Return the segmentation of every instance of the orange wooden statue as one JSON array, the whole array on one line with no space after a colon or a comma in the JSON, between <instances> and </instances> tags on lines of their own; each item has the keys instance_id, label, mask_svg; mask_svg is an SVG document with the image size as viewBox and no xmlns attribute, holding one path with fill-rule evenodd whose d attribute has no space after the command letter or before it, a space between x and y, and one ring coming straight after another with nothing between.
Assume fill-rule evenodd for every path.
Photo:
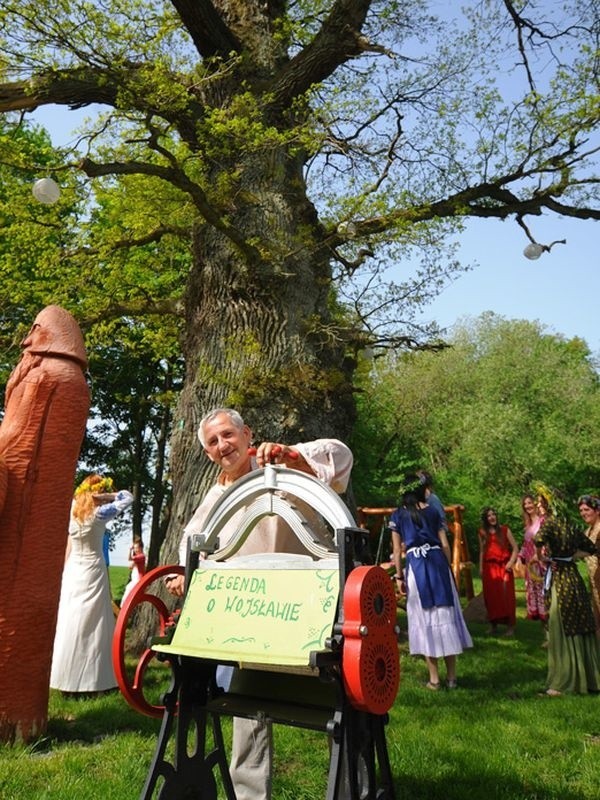
<instances>
[{"instance_id":1,"label":"orange wooden statue","mask_svg":"<svg viewBox=\"0 0 600 800\"><path fill-rule=\"evenodd\" d=\"M0 742L29 741L44 733L47 725L50 669L75 472L90 405L90 395L85 375L87 360L82 334L74 318L61 307L50 305L39 313L29 333L22 343L23 355L10 377L6 388L5 414L0 427L0 701Z\"/></svg>"}]
</instances>

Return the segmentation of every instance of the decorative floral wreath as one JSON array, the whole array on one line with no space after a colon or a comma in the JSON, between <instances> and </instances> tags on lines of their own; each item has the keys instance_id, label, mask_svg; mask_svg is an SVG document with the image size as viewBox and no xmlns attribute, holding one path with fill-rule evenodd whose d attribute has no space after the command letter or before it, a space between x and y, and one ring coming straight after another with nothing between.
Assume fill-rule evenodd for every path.
<instances>
[{"instance_id":1,"label":"decorative floral wreath","mask_svg":"<svg viewBox=\"0 0 600 800\"><path fill-rule=\"evenodd\" d=\"M108 477L105 477L101 479L91 482L87 478L75 489L75 497L85 492L90 492L94 494L102 494L114 492L114 486L112 478Z\"/></svg>"},{"instance_id":2,"label":"decorative floral wreath","mask_svg":"<svg viewBox=\"0 0 600 800\"><path fill-rule=\"evenodd\" d=\"M532 494L535 496L540 496L544 498L550 509L554 510L555 500L555 492L549 487L543 483L537 480L532 486Z\"/></svg>"},{"instance_id":3,"label":"decorative floral wreath","mask_svg":"<svg viewBox=\"0 0 600 800\"><path fill-rule=\"evenodd\" d=\"M545 500L551 514L562 517L567 517L567 507L561 492L548 486L542 482L538 481L533 483L531 493L535 496L541 496Z\"/></svg>"},{"instance_id":4,"label":"decorative floral wreath","mask_svg":"<svg viewBox=\"0 0 600 800\"><path fill-rule=\"evenodd\" d=\"M594 495L586 494L579 497L577 501L578 506L585 504L594 510L600 510L600 497Z\"/></svg>"}]
</instances>

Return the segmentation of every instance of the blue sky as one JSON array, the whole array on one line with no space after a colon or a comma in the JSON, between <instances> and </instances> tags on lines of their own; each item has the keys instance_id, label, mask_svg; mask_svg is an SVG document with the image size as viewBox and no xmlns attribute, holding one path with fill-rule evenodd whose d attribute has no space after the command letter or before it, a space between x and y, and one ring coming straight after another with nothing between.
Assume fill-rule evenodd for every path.
<instances>
[{"instance_id":1,"label":"blue sky","mask_svg":"<svg viewBox=\"0 0 600 800\"><path fill-rule=\"evenodd\" d=\"M577 336L584 339L592 351L600 358L600 224L596 221L547 216L527 219L529 229L539 243L546 244L566 238L566 244L558 244L534 262L524 257L523 250L529 241L514 221L474 220L468 223L467 230L461 237L460 260L467 263L478 262L474 270L458 278L424 312L424 318L437 321L441 326L452 326L461 316L475 317L488 310L510 319L539 320L549 331L570 338Z\"/></svg>"}]
</instances>

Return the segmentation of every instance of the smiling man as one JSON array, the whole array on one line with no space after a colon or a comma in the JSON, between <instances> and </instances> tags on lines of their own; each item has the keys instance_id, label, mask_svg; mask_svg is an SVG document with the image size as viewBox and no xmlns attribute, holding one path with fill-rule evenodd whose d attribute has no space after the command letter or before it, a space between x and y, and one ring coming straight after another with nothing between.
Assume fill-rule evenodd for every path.
<instances>
[{"instance_id":1,"label":"smiling man","mask_svg":"<svg viewBox=\"0 0 600 800\"><path fill-rule=\"evenodd\" d=\"M211 487L184 529L179 549L180 564L185 564L188 537L202 532L206 518L215 504L231 484L245 475L270 463L275 463L313 475L339 493L346 489L354 458L349 448L338 439L322 439L290 446L273 442L262 442L254 451L250 449L253 433L237 411L229 408L218 408L206 414L200 422L198 435L205 454L221 469L215 485ZM233 723L233 739L230 769L237 800L267 800L271 799L272 739L270 724L263 721L235 717ZM250 554L279 552L309 555L285 520L276 515L264 517L257 523L233 558ZM312 508L299 500L296 504L312 530L323 539L331 536L324 522ZM229 519L226 528L219 533L220 547L224 546L237 529L237 525L246 511L242 507ZM178 575L168 577L165 581L168 591L175 596L183 596L184 578Z\"/></svg>"},{"instance_id":2,"label":"smiling man","mask_svg":"<svg viewBox=\"0 0 600 800\"><path fill-rule=\"evenodd\" d=\"M339 493L346 489L353 461L352 453L347 446L337 439L322 439L290 446L273 442L262 442L256 449L255 455L251 454L252 431L236 410L221 407L210 412L200 421L198 436L207 457L221 468L216 483L207 493L184 529L179 548L179 562L185 564L188 538L202 531L209 512L228 487L238 479L269 463L275 463L313 475ZM307 554L300 541L282 518L272 515L259 521L235 556L274 552ZM312 509L298 501L311 527L326 538L328 533L322 520ZM224 546L236 529L236 524L245 512L241 508L231 519L226 529L220 533L220 547ZM166 583L170 592L178 596L183 594L184 576L170 576Z\"/></svg>"}]
</instances>

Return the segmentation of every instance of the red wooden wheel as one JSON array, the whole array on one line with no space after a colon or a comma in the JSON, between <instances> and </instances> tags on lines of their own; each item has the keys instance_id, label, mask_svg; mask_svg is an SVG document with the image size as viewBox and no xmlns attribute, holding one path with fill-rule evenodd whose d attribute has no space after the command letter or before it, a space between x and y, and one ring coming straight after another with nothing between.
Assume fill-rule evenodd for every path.
<instances>
[{"instance_id":1,"label":"red wooden wheel","mask_svg":"<svg viewBox=\"0 0 600 800\"><path fill-rule=\"evenodd\" d=\"M394 590L389 575L379 566L360 566L351 571L346 580L343 599L344 617L342 632L344 637L342 663L342 673L345 689L351 704L359 710L375 714L385 714L391 707L396 697L400 675L399 658L396 631L396 603Z\"/></svg>"},{"instance_id":2,"label":"red wooden wheel","mask_svg":"<svg viewBox=\"0 0 600 800\"><path fill-rule=\"evenodd\" d=\"M146 699L143 689L144 677L148 666L155 654L150 648L146 648L139 658L132 679L128 676L125 663L125 644L127 628L134 611L145 602L150 603L157 612L159 620L157 635L163 635L167 626L172 623L173 616L161 598L150 591L152 584L170 574L184 574L184 567L177 565L166 565L155 568L146 573L135 586L121 607L116 623L112 646L113 667L120 690L130 705L139 712L152 717L161 717L164 711L164 706L151 703Z\"/></svg>"}]
</instances>

